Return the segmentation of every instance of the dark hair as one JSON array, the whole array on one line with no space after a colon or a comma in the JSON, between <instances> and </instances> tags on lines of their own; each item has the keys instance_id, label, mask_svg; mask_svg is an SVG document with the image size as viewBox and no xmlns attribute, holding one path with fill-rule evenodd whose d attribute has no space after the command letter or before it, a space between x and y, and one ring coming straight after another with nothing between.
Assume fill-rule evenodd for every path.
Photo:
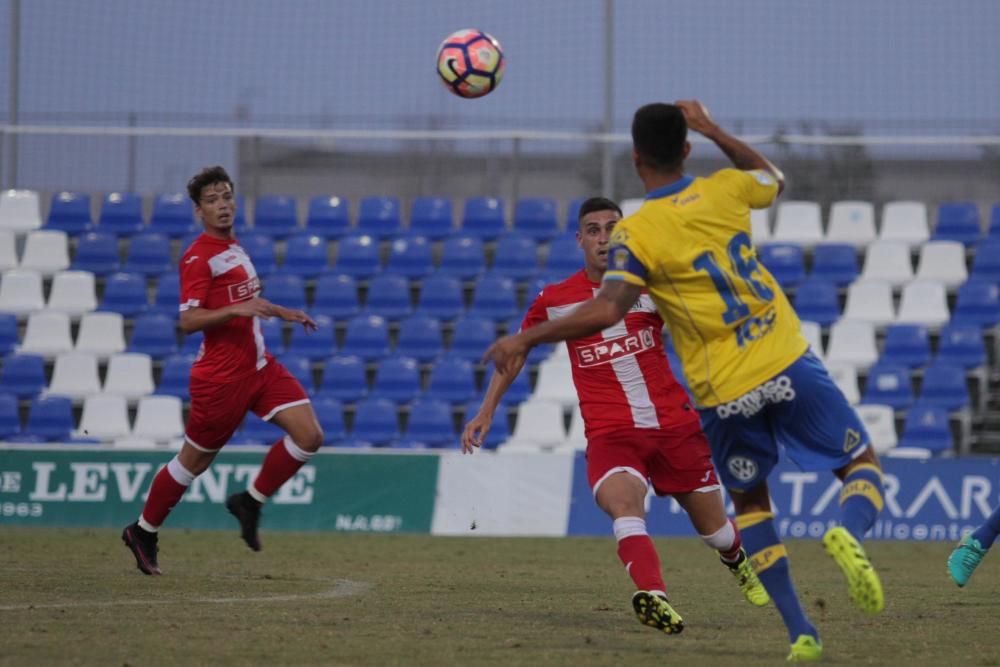
<instances>
[{"instance_id":1,"label":"dark hair","mask_svg":"<svg viewBox=\"0 0 1000 667\"><path fill-rule=\"evenodd\" d=\"M195 205L199 205L202 190L207 186L219 183L224 183L228 184L233 192L235 192L235 186L232 180L226 171L222 166L212 166L203 169L189 180L187 187L187 193Z\"/></svg>"},{"instance_id":2,"label":"dark hair","mask_svg":"<svg viewBox=\"0 0 1000 667\"><path fill-rule=\"evenodd\" d=\"M580 207L578 214L578 222L582 221L583 217L588 214L598 211L610 210L618 213L619 217L623 216L622 209L613 201L604 197L591 197L583 202Z\"/></svg>"},{"instance_id":3,"label":"dark hair","mask_svg":"<svg viewBox=\"0 0 1000 667\"><path fill-rule=\"evenodd\" d=\"M631 130L634 148L644 163L659 171L672 171L681 167L683 160L683 153L687 135L687 123L682 111L675 105L660 103L654 103L640 107L634 114Z\"/></svg>"}]
</instances>

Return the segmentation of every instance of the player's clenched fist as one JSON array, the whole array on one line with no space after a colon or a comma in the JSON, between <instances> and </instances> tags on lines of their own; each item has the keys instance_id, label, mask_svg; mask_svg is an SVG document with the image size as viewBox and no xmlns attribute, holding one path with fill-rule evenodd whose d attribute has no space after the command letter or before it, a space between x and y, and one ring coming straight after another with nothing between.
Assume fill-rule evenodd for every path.
<instances>
[{"instance_id":1,"label":"player's clenched fist","mask_svg":"<svg viewBox=\"0 0 1000 667\"><path fill-rule=\"evenodd\" d=\"M706 107L699 100L680 100L675 102L675 105L680 108L690 129L703 134L710 132L715 128L715 123L712 119Z\"/></svg>"}]
</instances>

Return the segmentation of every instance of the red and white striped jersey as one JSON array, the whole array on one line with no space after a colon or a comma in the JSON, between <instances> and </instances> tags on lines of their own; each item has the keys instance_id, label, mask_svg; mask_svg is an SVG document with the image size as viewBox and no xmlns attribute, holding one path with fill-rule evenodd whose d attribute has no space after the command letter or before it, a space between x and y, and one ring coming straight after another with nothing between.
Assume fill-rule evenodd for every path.
<instances>
[{"instance_id":1,"label":"red and white striped jersey","mask_svg":"<svg viewBox=\"0 0 1000 667\"><path fill-rule=\"evenodd\" d=\"M219 309L234 303L251 299L261 292L260 281L248 255L235 240L224 240L202 234L187 248L180 261L180 312L192 308ZM204 341L191 372L192 377L212 382L225 383L243 378L264 367L271 358L265 349L264 339L258 318L236 317L220 325L203 330Z\"/></svg>"},{"instance_id":2,"label":"red and white striped jersey","mask_svg":"<svg viewBox=\"0 0 1000 667\"><path fill-rule=\"evenodd\" d=\"M644 293L622 321L594 335L566 341L587 438L621 430L671 428L688 424L698 418L685 391L672 374L665 355L661 332L663 324L650 297ZM562 282L546 286L531 305L522 323L523 330L542 322L564 317L595 295L601 287L581 270Z\"/></svg>"}]
</instances>

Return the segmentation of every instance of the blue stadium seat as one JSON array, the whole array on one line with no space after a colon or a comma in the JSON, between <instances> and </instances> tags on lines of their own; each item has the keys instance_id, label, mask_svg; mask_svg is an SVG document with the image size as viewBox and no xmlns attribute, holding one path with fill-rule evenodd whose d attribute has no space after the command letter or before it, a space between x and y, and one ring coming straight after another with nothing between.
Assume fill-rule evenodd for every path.
<instances>
[{"instance_id":1,"label":"blue stadium seat","mask_svg":"<svg viewBox=\"0 0 1000 667\"><path fill-rule=\"evenodd\" d=\"M450 321L463 312L465 307L462 286L458 279L453 276L438 272L422 280L417 312L442 321Z\"/></svg>"},{"instance_id":2,"label":"blue stadium seat","mask_svg":"<svg viewBox=\"0 0 1000 667\"><path fill-rule=\"evenodd\" d=\"M550 356L555 351L555 344L547 343L543 343L532 348L528 355L526 363L532 365L540 363ZM508 330L512 333L515 332L519 329L520 323L512 329ZM559 343L559 345L563 345L565 343Z\"/></svg>"},{"instance_id":3,"label":"blue stadium seat","mask_svg":"<svg viewBox=\"0 0 1000 667\"><path fill-rule=\"evenodd\" d=\"M906 410L914 402L914 398L909 370L905 367L886 363L877 363L869 372L863 397L861 402L867 404L885 404L896 410Z\"/></svg>"},{"instance_id":4,"label":"blue stadium seat","mask_svg":"<svg viewBox=\"0 0 1000 667\"><path fill-rule=\"evenodd\" d=\"M264 339L266 350L275 355L284 355L286 348L284 330L284 322L278 318L264 319L260 318L259 323L262 335ZM301 327L297 323L295 327Z\"/></svg>"},{"instance_id":5,"label":"blue stadium seat","mask_svg":"<svg viewBox=\"0 0 1000 667\"><path fill-rule=\"evenodd\" d=\"M71 236L77 236L90 230L92 226L91 201L89 194L65 191L52 194L50 209L45 228L64 231Z\"/></svg>"},{"instance_id":6,"label":"blue stadium seat","mask_svg":"<svg viewBox=\"0 0 1000 667\"><path fill-rule=\"evenodd\" d=\"M127 351L147 354L156 361L177 353L176 317L159 314L145 314L136 318L130 345Z\"/></svg>"},{"instance_id":7,"label":"blue stadium seat","mask_svg":"<svg viewBox=\"0 0 1000 667\"><path fill-rule=\"evenodd\" d=\"M475 237L484 240L494 240L506 231L505 221L504 204L501 199L489 197L475 197L466 200L464 204L461 229L463 234Z\"/></svg>"},{"instance_id":8,"label":"blue stadium seat","mask_svg":"<svg viewBox=\"0 0 1000 667\"><path fill-rule=\"evenodd\" d=\"M454 332L448 354L477 363L487 348L497 339L496 326L493 320L474 314L470 314L456 320L454 324Z\"/></svg>"},{"instance_id":9,"label":"blue stadium seat","mask_svg":"<svg viewBox=\"0 0 1000 667\"><path fill-rule=\"evenodd\" d=\"M573 198L568 202L563 231L564 235L569 236L574 236L579 226L579 212L582 205L587 199L586 197Z\"/></svg>"},{"instance_id":10,"label":"blue stadium seat","mask_svg":"<svg viewBox=\"0 0 1000 667\"><path fill-rule=\"evenodd\" d=\"M985 346L981 330L978 325L965 325L957 323L950 323L941 330L938 348L938 359L949 363L956 364L968 369L984 365L987 361Z\"/></svg>"},{"instance_id":11,"label":"blue stadium seat","mask_svg":"<svg viewBox=\"0 0 1000 667\"><path fill-rule=\"evenodd\" d=\"M993 204L991 208L988 232L989 239L1000 238L1000 202Z\"/></svg>"},{"instance_id":12,"label":"blue stadium seat","mask_svg":"<svg viewBox=\"0 0 1000 667\"><path fill-rule=\"evenodd\" d=\"M814 249L811 276L828 280L839 286L846 286L855 280L859 274L857 251L853 246L845 244L820 244Z\"/></svg>"},{"instance_id":13,"label":"blue stadium seat","mask_svg":"<svg viewBox=\"0 0 1000 667\"><path fill-rule=\"evenodd\" d=\"M501 405L494 415L490 428L481 447L486 450L495 450L502 443L510 438L509 422L506 405ZM466 423L472 419L477 414L481 404L481 400L475 399L466 404L463 422Z\"/></svg>"},{"instance_id":14,"label":"blue stadium seat","mask_svg":"<svg viewBox=\"0 0 1000 667\"><path fill-rule=\"evenodd\" d=\"M887 327L886 336L881 360L890 364L900 365L911 369L924 366L929 363L931 354L929 337L927 329L923 325L909 324L898 324Z\"/></svg>"},{"instance_id":15,"label":"blue stadium seat","mask_svg":"<svg viewBox=\"0 0 1000 667\"><path fill-rule=\"evenodd\" d=\"M339 239L351 230L349 201L345 198L337 196L318 196L310 198L306 222L306 229L309 233L318 235L326 239Z\"/></svg>"},{"instance_id":16,"label":"blue stadium seat","mask_svg":"<svg viewBox=\"0 0 1000 667\"><path fill-rule=\"evenodd\" d=\"M368 387L364 360L357 356L334 356L326 361L323 367L321 383L318 393L320 396L333 398L344 403L353 403L367 395Z\"/></svg>"},{"instance_id":17,"label":"blue stadium seat","mask_svg":"<svg viewBox=\"0 0 1000 667\"><path fill-rule=\"evenodd\" d=\"M292 353L287 353L280 356L278 361L295 377L310 396L314 393L315 387L310 359L304 356Z\"/></svg>"},{"instance_id":18,"label":"blue stadium seat","mask_svg":"<svg viewBox=\"0 0 1000 667\"><path fill-rule=\"evenodd\" d=\"M446 355L438 360L432 368L427 395L446 401L453 404L466 402L473 398L476 394L472 364L468 361L452 355Z\"/></svg>"},{"instance_id":19,"label":"blue stadium seat","mask_svg":"<svg viewBox=\"0 0 1000 667\"><path fill-rule=\"evenodd\" d=\"M147 310L148 306L145 278L140 274L119 272L108 277L100 305L99 310L115 312L126 318L133 318Z\"/></svg>"},{"instance_id":20,"label":"blue stadium seat","mask_svg":"<svg viewBox=\"0 0 1000 667\"><path fill-rule=\"evenodd\" d=\"M584 265L584 255L574 235L565 234L552 240L548 247L548 254L544 269L549 276L556 276L561 280L582 269Z\"/></svg>"},{"instance_id":21,"label":"blue stadium seat","mask_svg":"<svg viewBox=\"0 0 1000 667\"><path fill-rule=\"evenodd\" d=\"M273 423L265 421L252 412L246 415L243 425L238 434L234 437L233 444L252 444L269 445L284 437L286 434L280 427Z\"/></svg>"},{"instance_id":22,"label":"blue stadium seat","mask_svg":"<svg viewBox=\"0 0 1000 667\"><path fill-rule=\"evenodd\" d=\"M379 243L375 237L367 234L353 234L344 237L339 241L335 269L337 273L347 274L359 279L367 279L380 271Z\"/></svg>"},{"instance_id":23,"label":"blue stadium seat","mask_svg":"<svg viewBox=\"0 0 1000 667\"><path fill-rule=\"evenodd\" d=\"M982 235L978 206L971 202L948 202L938 205L938 223L930 240L936 241L941 240L952 240L968 245L977 243Z\"/></svg>"},{"instance_id":24,"label":"blue stadium seat","mask_svg":"<svg viewBox=\"0 0 1000 667\"><path fill-rule=\"evenodd\" d=\"M12 394L4 393L0 395L0 441L6 440L20 435L22 430L20 420L18 398Z\"/></svg>"},{"instance_id":25,"label":"blue stadium seat","mask_svg":"<svg viewBox=\"0 0 1000 667\"><path fill-rule=\"evenodd\" d=\"M558 235L559 230L555 199L546 197L520 198L515 206L513 226L516 231L523 233L540 242L546 242Z\"/></svg>"},{"instance_id":26,"label":"blue stadium seat","mask_svg":"<svg viewBox=\"0 0 1000 667\"><path fill-rule=\"evenodd\" d=\"M795 309L801 320L814 321L824 327L830 327L840 316L840 309L836 285L831 282L816 278L810 278L799 285L796 291L794 301Z\"/></svg>"},{"instance_id":27,"label":"blue stadium seat","mask_svg":"<svg viewBox=\"0 0 1000 667\"><path fill-rule=\"evenodd\" d=\"M155 393L175 396L184 401L188 401L190 397L189 392L189 374L195 358L192 354L178 354L167 357L164 361L160 380Z\"/></svg>"},{"instance_id":28,"label":"blue stadium seat","mask_svg":"<svg viewBox=\"0 0 1000 667\"><path fill-rule=\"evenodd\" d=\"M165 235L158 233L145 232L134 235L129 241L127 259L126 263L122 270L129 273L136 273L147 277L164 273L172 269L170 240Z\"/></svg>"},{"instance_id":29,"label":"blue stadium seat","mask_svg":"<svg viewBox=\"0 0 1000 667\"><path fill-rule=\"evenodd\" d=\"M993 327L1000 322L1000 286L996 283L975 279L967 281L959 287L955 306L951 321L957 324L973 324L983 328Z\"/></svg>"},{"instance_id":30,"label":"blue stadium seat","mask_svg":"<svg viewBox=\"0 0 1000 667\"><path fill-rule=\"evenodd\" d=\"M305 310L306 306L305 288L302 278L296 275L281 273L276 273L269 276L263 283L263 296L272 303L292 309Z\"/></svg>"},{"instance_id":31,"label":"blue stadium seat","mask_svg":"<svg viewBox=\"0 0 1000 667\"><path fill-rule=\"evenodd\" d=\"M69 442L72 438L72 432L75 427L72 409L72 400L66 397L50 396L38 396L32 400L24 435L36 438L41 441L58 442Z\"/></svg>"},{"instance_id":32,"label":"blue stadium seat","mask_svg":"<svg viewBox=\"0 0 1000 667\"><path fill-rule=\"evenodd\" d=\"M970 279L983 280L995 283L1000 283L1000 235L984 240L977 245L972 265Z\"/></svg>"},{"instance_id":33,"label":"blue stadium seat","mask_svg":"<svg viewBox=\"0 0 1000 667\"><path fill-rule=\"evenodd\" d=\"M375 276L369 281L366 302L366 309L368 313L385 318L390 321L396 321L410 315L412 311L409 282L404 276L387 272Z\"/></svg>"},{"instance_id":34,"label":"blue stadium seat","mask_svg":"<svg viewBox=\"0 0 1000 667\"><path fill-rule=\"evenodd\" d=\"M343 347L338 352L342 355L356 355L367 361L372 361L387 356L389 352L389 344L388 327L385 319L374 315L362 314L348 321Z\"/></svg>"},{"instance_id":35,"label":"blue stadium seat","mask_svg":"<svg viewBox=\"0 0 1000 667\"><path fill-rule=\"evenodd\" d=\"M308 332L300 325L296 324L292 327L290 341L286 351L290 354L300 355L314 361L324 359L334 355L336 351L333 322L328 316L318 315L314 319L319 328L315 331Z\"/></svg>"},{"instance_id":36,"label":"blue stadium seat","mask_svg":"<svg viewBox=\"0 0 1000 667\"><path fill-rule=\"evenodd\" d=\"M425 237L413 235L408 237L401 237L392 241L386 270L413 279L421 279L434 271L432 260L432 248Z\"/></svg>"},{"instance_id":37,"label":"blue stadium seat","mask_svg":"<svg viewBox=\"0 0 1000 667\"><path fill-rule=\"evenodd\" d=\"M369 234L381 240L398 235L402 230L399 199L395 197L381 196L370 196L360 200L357 224L357 228L360 233Z\"/></svg>"},{"instance_id":38,"label":"blue stadium seat","mask_svg":"<svg viewBox=\"0 0 1000 667\"><path fill-rule=\"evenodd\" d=\"M406 432L405 439L417 443L421 443L425 446L439 448L457 446L458 440L450 406L447 402L430 398L421 398L413 403L410 410Z\"/></svg>"},{"instance_id":39,"label":"blue stadium seat","mask_svg":"<svg viewBox=\"0 0 1000 667\"><path fill-rule=\"evenodd\" d=\"M440 355L443 350L441 326L436 318L418 312L400 321L396 353L414 358L421 362L428 362Z\"/></svg>"},{"instance_id":40,"label":"blue stadium seat","mask_svg":"<svg viewBox=\"0 0 1000 667\"><path fill-rule=\"evenodd\" d=\"M454 232L453 209L451 200L443 197L418 197L413 202L411 208L409 230L411 234L422 236L435 241L445 238Z\"/></svg>"},{"instance_id":41,"label":"blue stadium seat","mask_svg":"<svg viewBox=\"0 0 1000 667\"><path fill-rule=\"evenodd\" d=\"M937 406L950 411L964 410L970 406L970 398L965 378L965 369L961 366L937 359L925 369L919 399L921 403Z\"/></svg>"},{"instance_id":42,"label":"blue stadium seat","mask_svg":"<svg viewBox=\"0 0 1000 667\"><path fill-rule=\"evenodd\" d=\"M330 446L337 445L346 438L346 430L342 403L333 397L327 396L319 396L312 399L313 408L323 432L323 446Z\"/></svg>"},{"instance_id":43,"label":"blue stadium seat","mask_svg":"<svg viewBox=\"0 0 1000 667\"><path fill-rule=\"evenodd\" d=\"M350 438L359 444L363 443L371 446L380 447L389 446L400 437L397 412L395 404L386 399L368 398L357 402L353 425L350 434Z\"/></svg>"},{"instance_id":44,"label":"blue stadium seat","mask_svg":"<svg viewBox=\"0 0 1000 667\"><path fill-rule=\"evenodd\" d=\"M18 336L17 319L16 315L9 313L0 313L0 355L5 356L16 348L20 341Z\"/></svg>"},{"instance_id":45,"label":"blue stadium seat","mask_svg":"<svg viewBox=\"0 0 1000 667\"><path fill-rule=\"evenodd\" d=\"M499 238L496 247L491 271L496 274L510 278L516 281L527 281L534 277L539 271L537 256L537 245L532 238L524 234L516 232L511 232Z\"/></svg>"},{"instance_id":46,"label":"blue stadium seat","mask_svg":"<svg viewBox=\"0 0 1000 667\"><path fill-rule=\"evenodd\" d=\"M172 238L180 238L197 231L198 226L195 220L192 203L186 195L181 193L174 194L162 194L154 199L152 212L150 220L150 231L160 233Z\"/></svg>"},{"instance_id":47,"label":"blue stadium seat","mask_svg":"<svg viewBox=\"0 0 1000 667\"><path fill-rule=\"evenodd\" d=\"M409 403L421 392L420 374L418 362L413 358L396 355L381 360L378 364L374 385L371 393L371 397L385 398L397 403Z\"/></svg>"},{"instance_id":48,"label":"blue stadium seat","mask_svg":"<svg viewBox=\"0 0 1000 667\"><path fill-rule=\"evenodd\" d=\"M179 275L177 271L171 270L160 275L157 279L153 302L148 312L166 315L175 320L179 317Z\"/></svg>"},{"instance_id":49,"label":"blue stadium seat","mask_svg":"<svg viewBox=\"0 0 1000 667\"><path fill-rule=\"evenodd\" d=\"M485 269L485 255L482 241L476 237L464 235L458 235L446 239L443 244L439 271L448 275L452 275L464 280L472 279L483 273Z\"/></svg>"},{"instance_id":50,"label":"blue stadium seat","mask_svg":"<svg viewBox=\"0 0 1000 667\"><path fill-rule=\"evenodd\" d=\"M298 228L296 206L296 200L292 197L279 195L257 196L254 209L254 232L278 239L282 239L296 232Z\"/></svg>"},{"instance_id":51,"label":"blue stadium seat","mask_svg":"<svg viewBox=\"0 0 1000 667\"><path fill-rule=\"evenodd\" d=\"M285 257L281 268L281 272L300 276L307 279L314 278L329 269L327 247L327 242L323 237L307 232L302 232L290 236L287 241Z\"/></svg>"},{"instance_id":52,"label":"blue stadium seat","mask_svg":"<svg viewBox=\"0 0 1000 667\"><path fill-rule=\"evenodd\" d=\"M529 372L526 366L515 378L501 399L501 405L509 407L515 407L524 401L528 399L532 392L532 390L529 380ZM494 367L491 365L485 376L481 394L484 395L495 372Z\"/></svg>"},{"instance_id":53,"label":"blue stadium seat","mask_svg":"<svg viewBox=\"0 0 1000 667\"><path fill-rule=\"evenodd\" d=\"M204 339L203 333L199 331L188 335L183 336L182 340L180 353L186 355L196 356L200 351L201 346Z\"/></svg>"},{"instance_id":54,"label":"blue stadium seat","mask_svg":"<svg viewBox=\"0 0 1000 667\"><path fill-rule=\"evenodd\" d=\"M273 239L263 234L247 233L239 236L238 241L250 259L258 276L265 277L277 271L277 263Z\"/></svg>"},{"instance_id":55,"label":"blue stadium seat","mask_svg":"<svg viewBox=\"0 0 1000 667\"><path fill-rule=\"evenodd\" d=\"M233 223L236 234L240 235L251 232L246 217L246 206L245 197L240 194L236 194L236 210ZM196 221L196 228L200 233L201 223Z\"/></svg>"},{"instance_id":56,"label":"blue stadium seat","mask_svg":"<svg viewBox=\"0 0 1000 667\"><path fill-rule=\"evenodd\" d=\"M114 192L108 194L103 198L99 220L99 231L118 236L130 236L143 230L144 226L142 214L142 200L138 194Z\"/></svg>"},{"instance_id":57,"label":"blue stadium seat","mask_svg":"<svg viewBox=\"0 0 1000 667\"><path fill-rule=\"evenodd\" d=\"M940 407L926 404L921 402L911 407L907 414L902 436L897 446L921 448L929 450L934 454L941 454L953 451L954 445L947 412Z\"/></svg>"},{"instance_id":58,"label":"blue stadium seat","mask_svg":"<svg viewBox=\"0 0 1000 667\"><path fill-rule=\"evenodd\" d=\"M512 317L518 312L516 298L516 294L513 283L510 279L489 273L479 278L474 288L473 299L470 309L470 313L484 316L497 321L505 320Z\"/></svg>"},{"instance_id":59,"label":"blue stadium seat","mask_svg":"<svg viewBox=\"0 0 1000 667\"><path fill-rule=\"evenodd\" d=\"M309 311L315 315L324 315L334 319L347 319L360 313L361 309L358 293L357 281L352 276L341 274L324 274L317 279L313 303Z\"/></svg>"},{"instance_id":60,"label":"blue stadium seat","mask_svg":"<svg viewBox=\"0 0 1000 667\"><path fill-rule=\"evenodd\" d=\"M88 232L80 236L71 268L75 270L89 271L102 277L118 271L120 266L117 236L113 234L101 232Z\"/></svg>"},{"instance_id":61,"label":"blue stadium seat","mask_svg":"<svg viewBox=\"0 0 1000 667\"><path fill-rule=\"evenodd\" d=\"M776 243L763 246L758 249L760 261L774 277L783 288L795 287L805 279L805 268L803 251L801 246L794 244Z\"/></svg>"}]
</instances>

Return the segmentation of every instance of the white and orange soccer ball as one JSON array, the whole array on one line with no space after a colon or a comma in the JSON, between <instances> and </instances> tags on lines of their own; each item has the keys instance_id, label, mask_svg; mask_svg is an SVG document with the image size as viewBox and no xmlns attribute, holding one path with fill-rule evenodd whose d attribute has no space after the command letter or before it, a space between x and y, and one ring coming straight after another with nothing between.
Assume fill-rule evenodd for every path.
<instances>
[{"instance_id":1,"label":"white and orange soccer ball","mask_svg":"<svg viewBox=\"0 0 1000 667\"><path fill-rule=\"evenodd\" d=\"M465 98L478 98L490 93L498 86L504 73L505 59L499 42L492 36L482 31L474 29L464 29L453 33L444 40L438 50L437 63L437 70L446 88L455 95Z\"/></svg>"}]
</instances>

